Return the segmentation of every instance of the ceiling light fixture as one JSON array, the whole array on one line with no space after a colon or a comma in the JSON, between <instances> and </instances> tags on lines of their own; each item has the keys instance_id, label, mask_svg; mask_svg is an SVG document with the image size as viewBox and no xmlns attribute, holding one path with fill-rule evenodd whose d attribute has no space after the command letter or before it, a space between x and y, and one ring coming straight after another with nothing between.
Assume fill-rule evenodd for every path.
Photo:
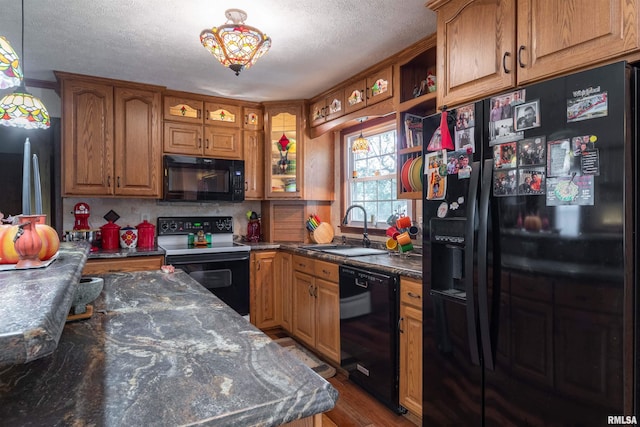
<instances>
[{"instance_id":1,"label":"ceiling light fixture","mask_svg":"<svg viewBox=\"0 0 640 427\"><path fill-rule=\"evenodd\" d=\"M17 86L19 85L23 77L18 55L6 39L5 37L0 36L0 89L5 89Z\"/></svg>"},{"instance_id":2,"label":"ceiling light fixture","mask_svg":"<svg viewBox=\"0 0 640 427\"><path fill-rule=\"evenodd\" d=\"M0 124L12 127L18 127L28 129L46 129L50 127L50 118L46 108L40 99L30 94L26 89L23 78L16 90L11 94L4 96L0 101ZM24 0L22 0L22 8L21 12L22 18L22 52L23 72L25 67L24 36Z\"/></svg>"},{"instance_id":3,"label":"ceiling light fixture","mask_svg":"<svg viewBox=\"0 0 640 427\"><path fill-rule=\"evenodd\" d=\"M361 154L368 153L370 149L368 140L363 137L362 128L362 123L368 119L368 117L362 117L356 120L359 120L361 125L361 131L359 137L355 139L352 143L351 149L353 154Z\"/></svg>"},{"instance_id":4,"label":"ceiling light fixture","mask_svg":"<svg viewBox=\"0 0 640 427\"><path fill-rule=\"evenodd\" d=\"M230 9L225 12L227 22L221 26L203 30L200 35L202 45L211 52L222 65L234 71L237 77L241 70L250 68L262 56L271 48L271 38L267 36L256 28L243 24L247 17L247 13L239 9Z\"/></svg>"}]
</instances>

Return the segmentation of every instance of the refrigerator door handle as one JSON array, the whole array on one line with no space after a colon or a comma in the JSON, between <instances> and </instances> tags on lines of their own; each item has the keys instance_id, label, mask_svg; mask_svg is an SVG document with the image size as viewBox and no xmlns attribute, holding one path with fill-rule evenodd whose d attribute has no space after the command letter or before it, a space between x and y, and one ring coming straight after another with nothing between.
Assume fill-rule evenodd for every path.
<instances>
[{"instance_id":1,"label":"refrigerator door handle","mask_svg":"<svg viewBox=\"0 0 640 427\"><path fill-rule=\"evenodd\" d=\"M467 207L467 219L465 229L464 277L466 296L466 311L469 347L470 353L471 363L480 366L480 361L478 343L476 318L477 320L477 313L474 292L474 261L475 229L477 209L477 205L476 201L478 190L480 170L480 162L473 162L470 178Z\"/></svg>"},{"instance_id":2,"label":"refrigerator door handle","mask_svg":"<svg viewBox=\"0 0 640 427\"><path fill-rule=\"evenodd\" d=\"M478 305L481 342L483 353L484 366L488 369L495 370L494 362L493 349L491 342L489 319L487 269L488 255L488 226L489 204L490 196L492 185L493 159L485 159L484 164L482 183L482 190L479 202L479 225L477 250L478 272Z\"/></svg>"}]
</instances>

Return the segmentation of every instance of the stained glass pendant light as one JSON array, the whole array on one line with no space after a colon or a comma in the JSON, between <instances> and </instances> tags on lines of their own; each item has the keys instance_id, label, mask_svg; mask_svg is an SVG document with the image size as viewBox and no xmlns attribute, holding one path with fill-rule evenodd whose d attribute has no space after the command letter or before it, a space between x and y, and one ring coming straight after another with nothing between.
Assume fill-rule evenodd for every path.
<instances>
[{"instance_id":1,"label":"stained glass pendant light","mask_svg":"<svg viewBox=\"0 0 640 427\"><path fill-rule=\"evenodd\" d=\"M241 70L250 68L256 61L268 51L271 46L271 39L255 27L249 26L244 23L247 17L247 13L239 9L230 9L225 12L227 22L221 26L203 30L200 35L202 45L211 52L222 65L231 69L238 76Z\"/></svg>"},{"instance_id":2,"label":"stained glass pendant light","mask_svg":"<svg viewBox=\"0 0 640 427\"><path fill-rule=\"evenodd\" d=\"M27 91L23 79L17 89L11 94L4 96L0 101L0 124L12 127L18 127L28 129L46 129L50 127L50 118L47 109L39 98L33 96ZM25 64L24 41L24 0L22 0L22 53L23 69Z\"/></svg>"},{"instance_id":3,"label":"stained glass pendant light","mask_svg":"<svg viewBox=\"0 0 640 427\"><path fill-rule=\"evenodd\" d=\"M5 89L17 86L20 84L23 76L18 55L13 48L5 38L0 36L0 89Z\"/></svg>"},{"instance_id":4,"label":"stained glass pendant light","mask_svg":"<svg viewBox=\"0 0 640 427\"><path fill-rule=\"evenodd\" d=\"M361 131L359 137L355 139L352 143L351 150L352 148L352 153L357 154L363 154L369 152L369 143L367 139L363 137L362 128L362 122L368 119L366 117L358 119L361 124Z\"/></svg>"}]
</instances>

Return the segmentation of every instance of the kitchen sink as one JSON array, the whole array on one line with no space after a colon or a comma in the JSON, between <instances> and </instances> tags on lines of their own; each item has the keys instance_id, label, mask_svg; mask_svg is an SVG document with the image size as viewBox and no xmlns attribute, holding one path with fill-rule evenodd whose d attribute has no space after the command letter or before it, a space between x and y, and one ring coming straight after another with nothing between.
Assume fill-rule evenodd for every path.
<instances>
[{"instance_id":1,"label":"kitchen sink","mask_svg":"<svg viewBox=\"0 0 640 427\"><path fill-rule=\"evenodd\" d=\"M315 245L309 245L301 246L301 248L309 250L314 250L335 255L348 257L352 257L372 255L380 255L388 253L384 249L367 248L359 246L330 244L317 244Z\"/></svg>"}]
</instances>

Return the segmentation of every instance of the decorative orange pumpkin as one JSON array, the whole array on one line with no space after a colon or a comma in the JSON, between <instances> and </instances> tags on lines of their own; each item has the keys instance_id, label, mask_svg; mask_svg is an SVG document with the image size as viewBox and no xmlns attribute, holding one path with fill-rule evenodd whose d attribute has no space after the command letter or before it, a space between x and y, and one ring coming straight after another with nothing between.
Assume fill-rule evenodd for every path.
<instances>
[{"instance_id":1,"label":"decorative orange pumpkin","mask_svg":"<svg viewBox=\"0 0 640 427\"><path fill-rule=\"evenodd\" d=\"M18 231L18 225L2 225L0 228L0 264L13 264L18 263L19 257L16 251L15 251L13 239Z\"/></svg>"},{"instance_id":2,"label":"decorative orange pumpkin","mask_svg":"<svg viewBox=\"0 0 640 427\"><path fill-rule=\"evenodd\" d=\"M18 230L18 225L0 225L0 264L16 264L19 260L19 256L15 249L13 240ZM59 249L60 243L57 233L53 228L45 224L36 224L36 230L42 241L42 247L38 254L39 259L44 261L49 259L55 255Z\"/></svg>"},{"instance_id":3,"label":"decorative orange pumpkin","mask_svg":"<svg viewBox=\"0 0 640 427\"><path fill-rule=\"evenodd\" d=\"M42 240L42 247L39 253L39 259L43 261L47 260L51 258L56 254L58 250L60 245L60 241L57 233L55 229L45 224L40 223L36 225L36 230L38 234Z\"/></svg>"}]
</instances>

